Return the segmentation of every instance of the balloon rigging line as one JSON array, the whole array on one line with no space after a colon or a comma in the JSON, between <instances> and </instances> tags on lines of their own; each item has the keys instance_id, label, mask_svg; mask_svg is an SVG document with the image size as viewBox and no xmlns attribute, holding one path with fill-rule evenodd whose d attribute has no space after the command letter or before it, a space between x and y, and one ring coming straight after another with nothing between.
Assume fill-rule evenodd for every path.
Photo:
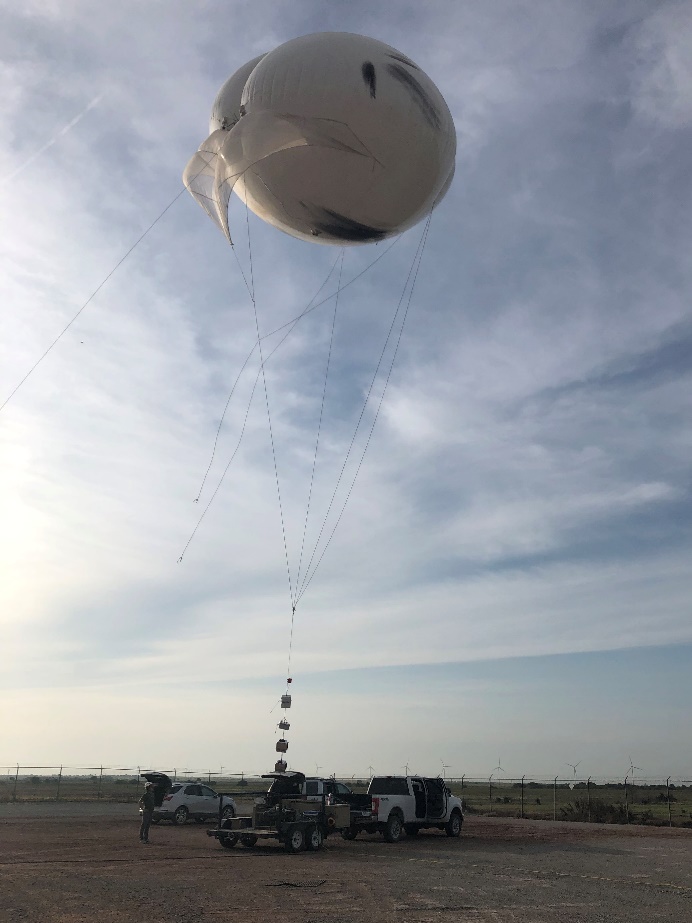
<instances>
[{"instance_id":1,"label":"balloon rigging line","mask_svg":"<svg viewBox=\"0 0 692 923\"><path fill-rule=\"evenodd\" d=\"M293 590L291 575L286 532L275 447L269 400L265 366L262 347L262 338L260 334L254 282L251 241L249 219L249 210L246 196L246 221L252 290L251 294L260 360L260 367L262 374L267 415L278 500L281 525L291 605L294 607Z\"/></svg>"},{"instance_id":2,"label":"balloon rigging line","mask_svg":"<svg viewBox=\"0 0 692 923\"><path fill-rule=\"evenodd\" d=\"M412 271L419 254L422 245L423 235L421 235L406 280L397 308L393 316L387 336L385 341L357 422L338 478L318 535L306 572L303 585L299 590L298 596L300 597L305 586L305 580L308 575L321 540L350 456L364 415L373 389L394 327L410 280Z\"/></svg>"},{"instance_id":3,"label":"balloon rigging line","mask_svg":"<svg viewBox=\"0 0 692 923\"><path fill-rule=\"evenodd\" d=\"M375 428L389 383L410 308L413 294L427 240L432 214L429 214L422 237L407 279L395 317L399 312L413 268L415 263L415 270L409 291L408 298L401 325L385 382L367 440L350 487L336 522L326 543L318 561L311 573L308 568L309 577L299 591L296 603L300 600L308 588L329 546L344 513L359 474ZM391 327L385 344L385 350L391 333ZM371 392L367 393L366 405Z\"/></svg>"},{"instance_id":4,"label":"balloon rigging line","mask_svg":"<svg viewBox=\"0 0 692 923\"><path fill-rule=\"evenodd\" d=\"M299 321L309 313L331 300L364 275L382 259L386 256L389 252L401 239L401 234L377 257L363 269L331 295L311 307L307 307L297 316L261 337L262 341L290 327L284 336L264 360L265 365L280 347ZM177 562L181 563L186 552L221 487L241 444L244 434L251 404L259 377L260 370L258 370L248 404L241 432L235 448L208 502L199 518ZM246 366L258 344L255 343L249 353L239 375Z\"/></svg>"},{"instance_id":5,"label":"balloon rigging line","mask_svg":"<svg viewBox=\"0 0 692 923\"><path fill-rule=\"evenodd\" d=\"M177 562L182 562L185 553L222 485L240 447L246 427L250 409L261 371L258 367L246 410L243 425L235 448L203 512L199 518ZM282 338L264 359L265 365L290 334L302 316L300 315L293 321L293 327L285 333ZM258 344L254 345L244 364L234 386L235 387L242 372ZM338 255L329 274L330 275L339 259ZM321 288L326 284L327 279Z\"/></svg>"},{"instance_id":6,"label":"balloon rigging line","mask_svg":"<svg viewBox=\"0 0 692 923\"><path fill-rule=\"evenodd\" d=\"M31 375L57 344L79 317L89 304L141 242L179 199L188 188L184 187L152 222L120 259L82 305L72 318L19 382L0 406L0 413Z\"/></svg>"},{"instance_id":7,"label":"balloon rigging line","mask_svg":"<svg viewBox=\"0 0 692 923\"><path fill-rule=\"evenodd\" d=\"M257 347L257 343L255 343L246 358L236 378L225 405L217 430L209 464L194 502L198 502L200 498L215 457L221 431L229 405L239 381L249 361ZM295 318L291 327L264 361L267 362L292 331L305 312L311 305L328 282L340 257L337 256L328 274L302 313ZM250 296L253 294L248 285L241 265L234 248L234 252Z\"/></svg>"},{"instance_id":8,"label":"balloon rigging line","mask_svg":"<svg viewBox=\"0 0 692 923\"><path fill-rule=\"evenodd\" d=\"M335 300L327 359L321 403L310 482L298 568L296 579L296 585L300 585L300 580L307 528L310 510L321 430L331 358L336 320L339 300L338 295ZM341 249L341 263L337 291L340 287L345 253L345 248ZM289 669L290 667L290 648L289 650Z\"/></svg>"}]
</instances>

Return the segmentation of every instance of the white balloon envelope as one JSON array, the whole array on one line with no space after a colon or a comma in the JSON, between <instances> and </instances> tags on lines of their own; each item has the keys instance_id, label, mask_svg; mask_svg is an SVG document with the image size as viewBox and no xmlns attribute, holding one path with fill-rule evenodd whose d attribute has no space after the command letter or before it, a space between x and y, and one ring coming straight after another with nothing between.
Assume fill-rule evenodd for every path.
<instances>
[{"instance_id":1,"label":"white balloon envelope","mask_svg":"<svg viewBox=\"0 0 692 923\"><path fill-rule=\"evenodd\" d=\"M211 133L187 165L183 182L231 241L227 208L233 190L262 219L290 235L312 242L342 245L368 243L396 235L417 223L440 202L454 176L456 137L453 120L441 93L427 75L405 55L377 40L349 33L318 33L294 39L247 63L224 84L215 101L210 125Z\"/></svg>"}]
</instances>

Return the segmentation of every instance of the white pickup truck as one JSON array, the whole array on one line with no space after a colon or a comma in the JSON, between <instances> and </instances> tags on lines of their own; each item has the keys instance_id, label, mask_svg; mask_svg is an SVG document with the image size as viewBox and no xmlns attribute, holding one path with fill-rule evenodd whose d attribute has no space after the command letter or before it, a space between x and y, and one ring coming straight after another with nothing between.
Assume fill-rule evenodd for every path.
<instances>
[{"instance_id":1,"label":"white pickup truck","mask_svg":"<svg viewBox=\"0 0 692 923\"><path fill-rule=\"evenodd\" d=\"M421 828L432 828L443 829L450 838L460 836L463 820L461 800L452 794L443 779L412 776L376 776L371 779L367 794L354 796L357 802L351 807L365 809L360 817L353 809L351 826L341 832L345 839L354 839L361 830L367 832L382 832L386 841L395 842L399 840L403 830L409 835L416 835Z\"/></svg>"}]
</instances>

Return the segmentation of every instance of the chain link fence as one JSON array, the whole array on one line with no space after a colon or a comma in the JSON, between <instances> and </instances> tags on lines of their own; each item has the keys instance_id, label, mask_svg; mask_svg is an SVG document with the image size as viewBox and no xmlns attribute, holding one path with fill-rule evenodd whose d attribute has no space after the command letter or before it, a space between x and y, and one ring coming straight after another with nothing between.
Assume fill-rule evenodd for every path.
<instances>
[{"instance_id":1,"label":"chain link fence","mask_svg":"<svg viewBox=\"0 0 692 923\"><path fill-rule=\"evenodd\" d=\"M446 778L447 784L453 793L462 799L466 813L493 816L605 823L692 827L692 781L676 778L659 779L628 776L621 780L598 777L581 778L535 777L508 778L499 774L484 778L463 776ZM120 767L24 766L16 765L0 767L0 803L61 801L126 803L140 800L146 767ZM244 790L256 790L264 787L259 773L231 772L177 768L160 769L177 782L203 782L218 790L242 796ZM356 791L365 791L369 781L367 776L336 776Z\"/></svg>"}]
</instances>

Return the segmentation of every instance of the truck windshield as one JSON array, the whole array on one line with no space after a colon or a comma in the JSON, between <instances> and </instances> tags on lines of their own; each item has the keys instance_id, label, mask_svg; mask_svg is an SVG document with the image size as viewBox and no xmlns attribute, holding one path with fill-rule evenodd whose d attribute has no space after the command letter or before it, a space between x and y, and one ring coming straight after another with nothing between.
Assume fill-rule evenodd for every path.
<instances>
[{"instance_id":1,"label":"truck windshield","mask_svg":"<svg viewBox=\"0 0 692 923\"><path fill-rule=\"evenodd\" d=\"M410 795L407 778L391 777L374 777L370 784L368 792L371 795Z\"/></svg>"}]
</instances>

